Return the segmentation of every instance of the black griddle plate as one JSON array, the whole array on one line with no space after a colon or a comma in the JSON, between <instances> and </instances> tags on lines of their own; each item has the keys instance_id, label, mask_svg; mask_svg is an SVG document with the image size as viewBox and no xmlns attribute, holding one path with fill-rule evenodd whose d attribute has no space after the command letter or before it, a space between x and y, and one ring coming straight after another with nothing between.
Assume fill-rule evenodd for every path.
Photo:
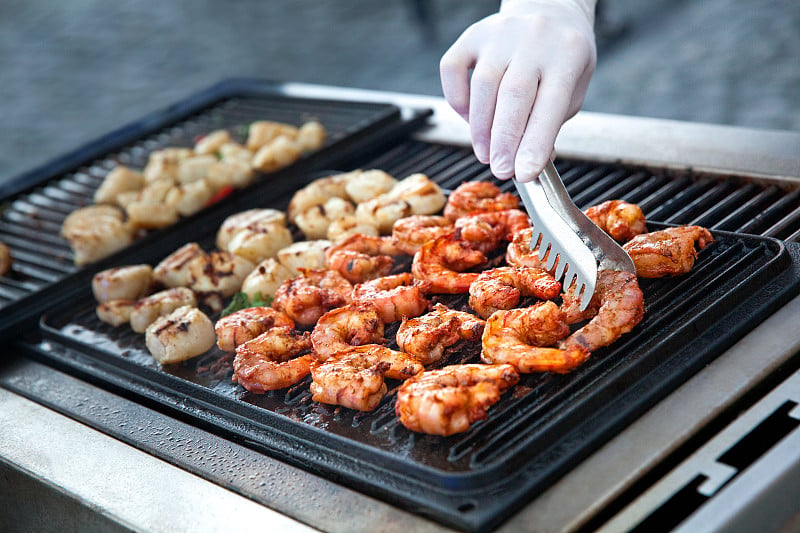
<instances>
[{"instance_id":1,"label":"black griddle plate","mask_svg":"<svg viewBox=\"0 0 800 533\"><path fill-rule=\"evenodd\" d=\"M489 418L462 434L446 438L414 434L401 426L394 415L394 386L375 412L363 413L311 402L307 379L287 390L255 395L231 383L231 358L216 350L183 364L160 367L147 353L142 336L100 323L94 315L94 304L87 284L80 298L50 311L41 321L42 340L27 345L43 358L104 386L123 391L261 451L459 529L484 530L492 528L724 350L800 290L800 247L769 238L714 231L716 241L701 252L691 274L677 278L640 281L647 302L644 321L610 347L596 351L587 363L569 375L538 374L526 376L489 411ZM479 361L480 344L463 342L453 347L438 365ZM411 171L426 172L442 183L453 167L439 163L437 168L382 168L400 177ZM192 234L209 249L216 228L203 226ZM454 308L466 308L466 297L436 297ZM260 205L285 209L291 194ZM387 328L386 338L391 338L397 326ZM651 232L661 226L650 223Z\"/></svg>"}]
</instances>

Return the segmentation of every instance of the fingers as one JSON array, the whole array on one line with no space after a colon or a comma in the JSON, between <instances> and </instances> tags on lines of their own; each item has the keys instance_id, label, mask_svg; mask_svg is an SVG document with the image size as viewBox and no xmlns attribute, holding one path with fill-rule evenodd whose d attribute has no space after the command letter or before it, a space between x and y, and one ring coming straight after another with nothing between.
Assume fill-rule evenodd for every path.
<instances>
[{"instance_id":1,"label":"fingers","mask_svg":"<svg viewBox=\"0 0 800 533\"><path fill-rule=\"evenodd\" d=\"M493 63L485 62L480 62L475 68L472 76L470 89L471 93L469 105L469 122L474 152L478 160L485 164L490 163L490 146L492 127L495 115L495 110L498 99L498 91L504 71Z\"/></svg>"},{"instance_id":2,"label":"fingers","mask_svg":"<svg viewBox=\"0 0 800 533\"><path fill-rule=\"evenodd\" d=\"M475 50L463 39L459 39L454 44L442 57L440 61L440 74L443 93L444 98L453 109L466 120L469 121L470 91L470 71L475 65L477 56Z\"/></svg>"},{"instance_id":3,"label":"fingers","mask_svg":"<svg viewBox=\"0 0 800 533\"><path fill-rule=\"evenodd\" d=\"M534 104L539 82L539 69L526 67L519 68L520 63L511 63L500 82L495 112L490 135L490 163L492 172L497 178L506 179L513 177L515 173L515 160L518 148L525 130Z\"/></svg>"},{"instance_id":4,"label":"fingers","mask_svg":"<svg viewBox=\"0 0 800 533\"><path fill-rule=\"evenodd\" d=\"M531 181L538 176L553 152L556 137L570 110L575 82L556 75L552 77L545 77L541 80L532 111L529 118L528 123L517 151L515 162L515 171L516 179L522 182Z\"/></svg>"}]
</instances>

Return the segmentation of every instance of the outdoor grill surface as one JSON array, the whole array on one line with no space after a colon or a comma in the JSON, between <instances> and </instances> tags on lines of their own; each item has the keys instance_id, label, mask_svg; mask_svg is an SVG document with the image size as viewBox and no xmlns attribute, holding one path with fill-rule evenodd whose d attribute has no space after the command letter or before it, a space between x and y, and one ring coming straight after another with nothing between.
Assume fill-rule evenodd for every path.
<instances>
[{"instance_id":1,"label":"outdoor grill surface","mask_svg":"<svg viewBox=\"0 0 800 533\"><path fill-rule=\"evenodd\" d=\"M701 251L692 272L682 277L640 281L647 309L642 323L609 347L595 351L585 364L568 375L542 374L523 375L520 383L489 411L489 417L464 433L446 438L411 433L399 423L394 413L395 382L389 381L390 392L374 412L362 413L310 401L309 378L288 389L256 396L231 382L231 356L214 349L203 356L178 365L160 366L149 356L142 337L125 328L113 328L97 321L88 283L79 299L50 310L41 320L42 338L27 343L41 358L104 385L126 391L263 452L460 529L486 530L496 526L532 497L701 368L800 290L800 247L770 238L714 230L715 242ZM398 177L421 171L448 189L467 179L488 179L488 170L465 149L407 141L374 155L350 161L350 168L380 168ZM600 170L579 162L557 161L581 207L607 199L603 195L647 202L661 187L652 186L634 169L612 166L611 174L621 183L632 180L635 186L590 194L576 189ZM480 361L480 342L461 342L450 349L437 365ZM286 208L292 192L281 195L249 198L250 206ZM191 234L191 240L211 249L216 227L206 225ZM431 299L457 309L468 309L465 296L436 296ZM386 337L391 340L397 326L387 328ZM649 222L651 231L664 225ZM399 268L408 268L409 258Z\"/></svg>"}]
</instances>

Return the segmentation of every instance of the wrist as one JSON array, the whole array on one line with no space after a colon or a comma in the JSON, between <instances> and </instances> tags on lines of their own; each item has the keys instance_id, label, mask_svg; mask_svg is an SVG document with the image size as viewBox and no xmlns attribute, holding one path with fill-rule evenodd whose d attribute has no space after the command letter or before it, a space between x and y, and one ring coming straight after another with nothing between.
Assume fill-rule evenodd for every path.
<instances>
[{"instance_id":1,"label":"wrist","mask_svg":"<svg viewBox=\"0 0 800 533\"><path fill-rule=\"evenodd\" d=\"M525 14L530 13L541 7L563 7L571 10L581 15L588 23L591 29L594 25L596 0L502 0L499 12L505 14Z\"/></svg>"}]
</instances>

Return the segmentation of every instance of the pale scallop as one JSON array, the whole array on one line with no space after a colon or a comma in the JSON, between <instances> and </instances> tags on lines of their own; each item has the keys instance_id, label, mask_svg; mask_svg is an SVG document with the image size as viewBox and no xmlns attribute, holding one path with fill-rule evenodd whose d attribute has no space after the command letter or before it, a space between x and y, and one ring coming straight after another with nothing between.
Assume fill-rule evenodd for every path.
<instances>
[{"instance_id":1,"label":"pale scallop","mask_svg":"<svg viewBox=\"0 0 800 533\"><path fill-rule=\"evenodd\" d=\"M188 306L184 306L176 309L166 316L162 316L147 327L145 341L148 349L153 357L161 364L169 364L181 362L205 353L215 345L215 335L213 323L203 312L196 308Z\"/></svg>"},{"instance_id":2,"label":"pale scallop","mask_svg":"<svg viewBox=\"0 0 800 533\"><path fill-rule=\"evenodd\" d=\"M99 272L92 277L92 289L95 299L100 303L112 300L125 299L136 300L146 295L150 290L154 280L153 268L146 264L140 264L112 268Z\"/></svg>"},{"instance_id":3,"label":"pale scallop","mask_svg":"<svg viewBox=\"0 0 800 533\"><path fill-rule=\"evenodd\" d=\"M166 315L178 308L182 306L197 306L196 296L192 290L184 287L177 287L161 291L141 299L136 302L130 316L130 324L133 331L140 333L144 333L147 327L155 321L160 316Z\"/></svg>"},{"instance_id":4,"label":"pale scallop","mask_svg":"<svg viewBox=\"0 0 800 533\"><path fill-rule=\"evenodd\" d=\"M317 270L326 268L327 263L325 252L331 245L330 241L322 239L318 240L300 241L278 251L278 260L295 276L299 273L299 269Z\"/></svg>"}]
</instances>

